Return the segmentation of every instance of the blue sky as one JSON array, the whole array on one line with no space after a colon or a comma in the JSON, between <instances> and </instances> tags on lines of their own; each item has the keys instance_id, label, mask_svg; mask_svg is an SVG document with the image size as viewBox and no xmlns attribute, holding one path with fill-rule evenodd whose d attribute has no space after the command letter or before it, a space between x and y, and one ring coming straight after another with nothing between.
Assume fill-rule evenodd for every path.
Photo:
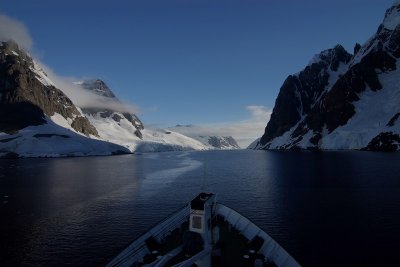
<instances>
[{"instance_id":1,"label":"blue sky","mask_svg":"<svg viewBox=\"0 0 400 267\"><path fill-rule=\"evenodd\" d=\"M392 4L394 0L337 0L333 1L309 0L206 0L86 1L82 0L56 1L45 0L30 1L15 0L0 2L1 13L25 24L33 41L32 53L59 75L79 78L102 78L121 100L139 107L139 115L145 124L157 124L165 127L177 124L215 125L249 121L256 115L260 120L260 110L255 110L254 106L267 112L272 109L280 87L287 76L302 69L314 55L339 43L351 53L356 42L364 43L376 30L383 18L385 10ZM257 135L262 135L262 129L257 129Z\"/></svg>"}]
</instances>

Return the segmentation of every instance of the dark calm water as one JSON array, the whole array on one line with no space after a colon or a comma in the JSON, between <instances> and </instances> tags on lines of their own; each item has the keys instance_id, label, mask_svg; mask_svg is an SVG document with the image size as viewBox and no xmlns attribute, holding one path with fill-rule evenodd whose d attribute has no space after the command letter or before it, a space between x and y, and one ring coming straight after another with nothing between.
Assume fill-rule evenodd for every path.
<instances>
[{"instance_id":1,"label":"dark calm water","mask_svg":"<svg viewBox=\"0 0 400 267\"><path fill-rule=\"evenodd\" d=\"M400 154L359 152L274 152L241 150L237 151L190 152L161 153L107 157L48 159L0 160L0 266L38 265L55 266L102 266L137 236L161 219L182 206L199 192L202 187L217 193L219 201L239 211L265 230L304 266L380 266L384 265L399 266L400 232Z\"/></svg>"}]
</instances>

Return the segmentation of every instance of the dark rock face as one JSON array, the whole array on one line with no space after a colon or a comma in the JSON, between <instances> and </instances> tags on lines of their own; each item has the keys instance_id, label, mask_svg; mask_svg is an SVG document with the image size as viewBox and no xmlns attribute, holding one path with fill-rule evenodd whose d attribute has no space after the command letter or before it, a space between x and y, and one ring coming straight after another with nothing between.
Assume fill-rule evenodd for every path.
<instances>
[{"instance_id":1,"label":"dark rock face","mask_svg":"<svg viewBox=\"0 0 400 267\"><path fill-rule=\"evenodd\" d=\"M120 122L122 118L122 117L117 114L113 114L112 117L113 120L117 122Z\"/></svg>"},{"instance_id":2,"label":"dark rock face","mask_svg":"<svg viewBox=\"0 0 400 267\"><path fill-rule=\"evenodd\" d=\"M391 132L383 132L385 133L381 133L377 136L371 140L367 147L363 148L363 150L374 151L379 151L392 152L397 151L400 147L400 136Z\"/></svg>"},{"instance_id":3,"label":"dark rock face","mask_svg":"<svg viewBox=\"0 0 400 267\"><path fill-rule=\"evenodd\" d=\"M143 124L138 117L134 114L128 112L106 108L82 108L82 111L86 114L94 116L98 114L103 118L111 118L118 123L123 117L129 121L136 129L134 133L138 138L142 139L143 137L141 132L144 128ZM109 87L101 80L98 79L96 80L82 82L82 87L96 94L104 97L109 98L117 103L121 103L116 97Z\"/></svg>"},{"instance_id":4,"label":"dark rock face","mask_svg":"<svg viewBox=\"0 0 400 267\"><path fill-rule=\"evenodd\" d=\"M133 124L137 130L143 130L144 128L143 124L138 117L134 114L129 113L125 112L123 114L125 118Z\"/></svg>"},{"instance_id":5,"label":"dark rock face","mask_svg":"<svg viewBox=\"0 0 400 267\"><path fill-rule=\"evenodd\" d=\"M82 83L82 87L86 89L94 92L99 95L109 98L115 98L116 100L116 97L112 91L109 88L102 80L98 79L96 80L86 81Z\"/></svg>"},{"instance_id":6,"label":"dark rock face","mask_svg":"<svg viewBox=\"0 0 400 267\"><path fill-rule=\"evenodd\" d=\"M357 112L354 103L360 100L360 96L367 90L378 92L383 89L381 75L397 71L397 62L400 57L400 25L396 26L393 17L400 16L400 5L394 5L387 11L384 22L379 28L376 34L363 46L356 44L354 48L354 55L349 54L339 45L334 48L323 52L298 74L289 76L285 81L277 97L271 118L266 127L265 132L256 148L269 149L292 149L296 148L309 149L319 149L324 138L340 127L348 124ZM393 127L396 123L400 114L399 110L393 110L392 118L387 122L386 126L382 126L382 134L375 137L367 147L371 150L389 150L394 147L395 135L388 135L384 127ZM274 139L285 134L286 139L273 144ZM342 63L342 69L338 71Z\"/></svg>"},{"instance_id":7,"label":"dark rock face","mask_svg":"<svg viewBox=\"0 0 400 267\"><path fill-rule=\"evenodd\" d=\"M400 116L400 113L396 113L390 120L387 125L387 126L392 127L393 127Z\"/></svg>"},{"instance_id":8,"label":"dark rock face","mask_svg":"<svg viewBox=\"0 0 400 267\"><path fill-rule=\"evenodd\" d=\"M314 109L310 112L305 120L305 124L301 127L314 130L316 132L321 132L325 124L330 134L337 127L345 125L348 121L355 113L354 105L352 103L359 100L358 93L365 91L367 87L374 91L382 89L376 70L380 70L382 72L396 70L396 60L383 51L377 51L369 54L362 59L360 63L353 66L342 76L337 80L335 84L322 101L320 105L316 105Z\"/></svg>"},{"instance_id":9,"label":"dark rock face","mask_svg":"<svg viewBox=\"0 0 400 267\"><path fill-rule=\"evenodd\" d=\"M143 135L141 131L139 131L144 129L144 128L143 124L138 117L134 114L129 113L125 112L123 114L126 119L136 128L135 135L141 139L143 139Z\"/></svg>"},{"instance_id":10,"label":"dark rock face","mask_svg":"<svg viewBox=\"0 0 400 267\"><path fill-rule=\"evenodd\" d=\"M66 119L70 119L77 128L73 127L74 129L87 135L93 135L98 136L96 129L90 123L86 118L81 115L72 102L62 91L51 85L46 85L39 81L37 75L33 70L35 67L32 59L13 42L4 42L0 48L0 108L1 112L0 121L0 131L8 133L12 133L30 125L38 125L46 123L44 114L50 117L57 113L61 114Z\"/></svg>"},{"instance_id":11,"label":"dark rock face","mask_svg":"<svg viewBox=\"0 0 400 267\"><path fill-rule=\"evenodd\" d=\"M74 129L88 136L94 133L95 133L97 137L98 135L96 128L92 125L90 123L86 117L78 117L72 122L71 127Z\"/></svg>"},{"instance_id":12,"label":"dark rock face","mask_svg":"<svg viewBox=\"0 0 400 267\"><path fill-rule=\"evenodd\" d=\"M9 134L13 134L24 128L32 125L33 126L41 125L46 123L45 116L42 109L35 105L30 102L20 102L9 104L1 101L0 106L0 132L4 132ZM7 114L4 117L3 114Z\"/></svg>"},{"instance_id":13,"label":"dark rock face","mask_svg":"<svg viewBox=\"0 0 400 267\"><path fill-rule=\"evenodd\" d=\"M354 55L355 55L360 51L361 47L362 46L358 43L356 43L354 47Z\"/></svg>"},{"instance_id":14,"label":"dark rock face","mask_svg":"<svg viewBox=\"0 0 400 267\"><path fill-rule=\"evenodd\" d=\"M301 105L300 100L296 95L295 87L296 89L296 83L297 79L290 75L285 81L280 91L275 103L275 106L271 115L270 121L269 121L265 130L265 133L260 140L261 144L265 144L274 138L281 135L287 131L297 123L300 119L301 115L298 109Z\"/></svg>"},{"instance_id":15,"label":"dark rock face","mask_svg":"<svg viewBox=\"0 0 400 267\"><path fill-rule=\"evenodd\" d=\"M351 56L342 46L338 45L332 49L327 50L318 55L318 60L308 66L298 74L289 76L285 81L279 92L270 120L265 130L265 133L261 139L261 144L264 145L272 139L281 135L293 127L299 122L301 117L309 113L313 108L315 103L325 94L325 88L328 86L331 73L338 71L340 64L346 64L351 60ZM300 136L301 132L300 127L296 136Z\"/></svg>"}]
</instances>

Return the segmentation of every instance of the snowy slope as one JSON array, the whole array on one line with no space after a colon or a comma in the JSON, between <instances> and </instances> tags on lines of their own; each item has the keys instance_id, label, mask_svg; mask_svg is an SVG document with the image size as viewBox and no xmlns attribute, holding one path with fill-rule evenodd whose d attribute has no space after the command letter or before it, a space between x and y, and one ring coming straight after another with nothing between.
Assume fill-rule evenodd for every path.
<instances>
[{"instance_id":1,"label":"snowy slope","mask_svg":"<svg viewBox=\"0 0 400 267\"><path fill-rule=\"evenodd\" d=\"M33 61L33 66L30 67L30 71L31 69L36 75L36 79L41 82L44 86L54 86L55 88L55 84L53 82L47 75L40 65L34 59Z\"/></svg>"},{"instance_id":2,"label":"snowy slope","mask_svg":"<svg viewBox=\"0 0 400 267\"><path fill-rule=\"evenodd\" d=\"M376 34L369 39L363 46L356 46L355 53L348 62L339 66L335 72L329 70L325 73L330 77L322 90L316 91L315 80L302 88L283 86L276 102L272 116L264 135L259 141L255 141L249 148L262 149L359 149L391 151L400 149L400 85L400 1L396 1L392 7L387 10L384 20ZM322 52L319 56L313 58L300 75L310 74L310 69L321 62L326 52ZM315 94L319 96L310 100L299 96L306 92L307 96ZM287 116L289 110L294 110L293 115ZM305 111L303 107L309 105L309 109ZM298 73L293 77L299 77Z\"/></svg>"},{"instance_id":3,"label":"snowy slope","mask_svg":"<svg viewBox=\"0 0 400 267\"><path fill-rule=\"evenodd\" d=\"M63 117L57 113L52 120L48 118L46 119L47 123L42 125L34 126L30 126L23 129L14 134L10 134L0 133L0 157L8 157L12 156L25 157L51 157L74 156L108 155L130 153L129 150L121 146L100 140L88 138L75 132L72 128L68 129L56 124L53 120L57 121L62 124ZM63 122L68 125L68 122Z\"/></svg>"},{"instance_id":4,"label":"snowy slope","mask_svg":"<svg viewBox=\"0 0 400 267\"><path fill-rule=\"evenodd\" d=\"M208 149L208 147L193 139L175 132L158 129L145 129L141 130L142 136L141 140L135 133L136 129L120 112L114 112L111 116L103 117L99 114L91 115L87 115L88 119L97 129L101 139L124 146L133 152L152 152L182 150L203 150ZM118 120L113 119L114 115L118 116Z\"/></svg>"},{"instance_id":5,"label":"snowy slope","mask_svg":"<svg viewBox=\"0 0 400 267\"><path fill-rule=\"evenodd\" d=\"M0 156L15 157L19 156L26 157L86 156L91 155L107 155L139 151L143 152L154 151L189 150L199 150L208 149L203 144L195 140L177 133L160 130L143 130L143 123L122 104L102 81L96 80L92 83L85 83L86 89L94 89L96 93L105 99L102 103L111 104L83 109L76 106L58 87L57 83L51 80L39 63L35 61L14 42L5 42L0 45L0 62L1 66L0 81L4 86L0 87L0 112L4 116L0 116ZM19 69L21 73L20 78L16 79L8 68Z\"/></svg>"},{"instance_id":6,"label":"snowy slope","mask_svg":"<svg viewBox=\"0 0 400 267\"><path fill-rule=\"evenodd\" d=\"M192 138L186 136L179 133L167 130L159 129L143 129L143 139L137 144L136 151L149 151L153 152L158 151L188 150L207 150L211 148Z\"/></svg>"},{"instance_id":7,"label":"snowy slope","mask_svg":"<svg viewBox=\"0 0 400 267\"><path fill-rule=\"evenodd\" d=\"M208 128L194 125L177 125L174 127L167 128L172 131L178 132L189 137L194 139L200 142L205 146L211 149L240 149L240 147L232 136L220 136L213 133L213 131Z\"/></svg>"},{"instance_id":8,"label":"snowy slope","mask_svg":"<svg viewBox=\"0 0 400 267\"><path fill-rule=\"evenodd\" d=\"M192 138L197 140L204 144L204 145L212 147L214 149L240 149L240 148L236 141L230 136L218 136L202 135L199 135L195 136L191 136Z\"/></svg>"},{"instance_id":9,"label":"snowy slope","mask_svg":"<svg viewBox=\"0 0 400 267\"><path fill-rule=\"evenodd\" d=\"M144 152L166 151L179 150L203 150L208 148L208 147L193 139L173 131L158 129L145 129L143 124L137 116L128 108L121 103L109 87L100 79L85 81L80 83L84 89L89 91L105 99L104 103L110 103L113 105L105 105L101 107L91 108L81 108L89 120L96 128L101 138L108 141L125 146L133 152L137 151Z\"/></svg>"},{"instance_id":10,"label":"snowy slope","mask_svg":"<svg viewBox=\"0 0 400 267\"><path fill-rule=\"evenodd\" d=\"M322 139L320 145L322 149L358 149L366 147L373 138L384 132L390 132L400 134L400 124L398 120L392 127L388 125L389 121L394 117L394 115L400 112L400 61L397 61L397 71L382 73L379 77L383 87L380 91L373 91L368 88L366 91L359 94L360 100L354 102L356 112L354 116L350 119L346 125L339 127Z\"/></svg>"}]
</instances>

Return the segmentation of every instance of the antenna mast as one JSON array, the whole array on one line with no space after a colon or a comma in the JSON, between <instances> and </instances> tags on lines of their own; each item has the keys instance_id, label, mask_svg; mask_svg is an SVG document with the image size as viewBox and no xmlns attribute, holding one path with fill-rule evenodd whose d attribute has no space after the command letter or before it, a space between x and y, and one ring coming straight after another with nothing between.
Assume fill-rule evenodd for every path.
<instances>
[{"instance_id":1,"label":"antenna mast","mask_svg":"<svg viewBox=\"0 0 400 267\"><path fill-rule=\"evenodd\" d=\"M204 159L203 172L203 176L201 188L201 192L205 192L205 183L206 177L207 165L207 161L205 156Z\"/></svg>"}]
</instances>

